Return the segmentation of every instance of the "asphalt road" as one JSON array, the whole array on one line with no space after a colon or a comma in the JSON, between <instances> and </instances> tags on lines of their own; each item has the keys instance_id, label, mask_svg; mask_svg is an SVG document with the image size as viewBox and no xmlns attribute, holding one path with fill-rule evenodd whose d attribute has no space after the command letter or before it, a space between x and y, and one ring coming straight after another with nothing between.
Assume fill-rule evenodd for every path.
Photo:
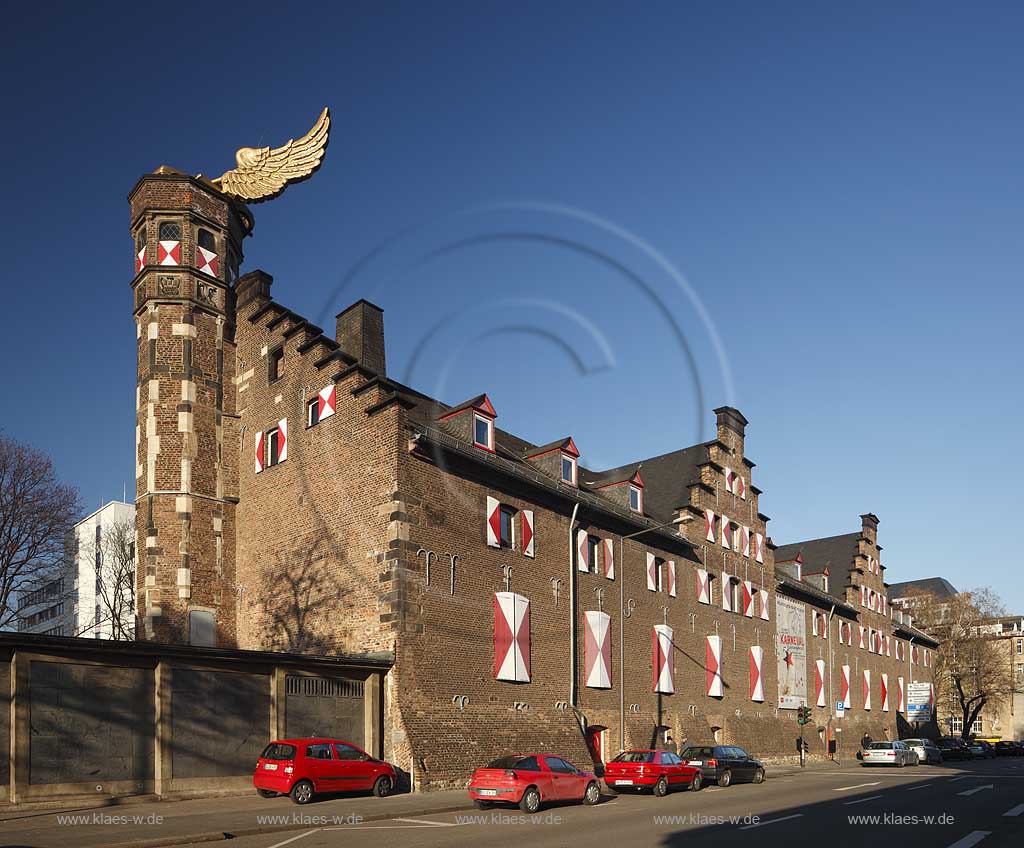
<instances>
[{"instance_id":1,"label":"asphalt road","mask_svg":"<svg viewBox=\"0 0 1024 848\"><path fill-rule=\"evenodd\" d=\"M906 848L994 848L1024 845L1024 758L903 769L877 768L822 769L772 778L761 785L710 786L699 792L676 792L665 798L628 795L606 798L598 807L558 806L543 809L537 817L526 817L513 808L390 819L385 821L334 823L312 819L308 830L232 839L231 848L446 848L450 846L482 845L504 848L598 844L605 846L697 846L782 845L862 846L869 842ZM318 816L316 803L300 808L281 798L266 812L286 816Z\"/></svg>"}]
</instances>

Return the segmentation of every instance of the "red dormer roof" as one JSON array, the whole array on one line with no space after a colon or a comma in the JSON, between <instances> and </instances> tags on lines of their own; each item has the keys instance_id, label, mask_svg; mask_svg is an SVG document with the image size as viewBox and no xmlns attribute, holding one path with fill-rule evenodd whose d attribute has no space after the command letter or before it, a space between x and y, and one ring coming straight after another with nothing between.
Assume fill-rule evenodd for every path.
<instances>
[{"instance_id":1,"label":"red dormer roof","mask_svg":"<svg viewBox=\"0 0 1024 848\"><path fill-rule=\"evenodd\" d=\"M535 459L553 452L558 451L565 453L575 458L580 456L579 452L571 436L544 445L530 449L522 454L523 458L528 459Z\"/></svg>"},{"instance_id":2,"label":"red dormer roof","mask_svg":"<svg viewBox=\"0 0 1024 848\"><path fill-rule=\"evenodd\" d=\"M496 412L485 392L450 409L436 419L442 421L461 413L471 409L476 412L491 419L496 418Z\"/></svg>"}]
</instances>

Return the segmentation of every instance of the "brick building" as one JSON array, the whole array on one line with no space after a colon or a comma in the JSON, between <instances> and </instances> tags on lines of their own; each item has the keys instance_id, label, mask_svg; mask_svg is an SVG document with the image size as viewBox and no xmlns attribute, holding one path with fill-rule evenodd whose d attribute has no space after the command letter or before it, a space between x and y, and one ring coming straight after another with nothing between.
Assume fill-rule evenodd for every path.
<instances>
[{"instance_id":1,"label":"brick building","mask_svg":"<svg viewBox=\"0 0 1024 848\"><path fill-rule=\"evenodd\" d=\"M709 442L605 471L583 468L571 435L536 446L498 428L498 406L485 393L451 407L387 377L382 310L362 300L337 315L333 337L273 299L271 277L258 270L237 278L242 239L253 227L250 212L203 180L163 168L142 178L130 194L137 269L133 283L139 344L138 460L139 558L137 610L143 639L320 655L393 654L383 693L383 752L425 789L463 784L473 765L508 750L556 749L582 763L612 757L622 746L653 745L668 731L693 743L717 739L743 745L770 757L792 754L795 701L777 709L776 592L795 590L778 574L744 443L747 420L733 407L718 408L716 437ZM850 622L890 635L882 610L846 605ZM881 571L864 572L851 583L881 593Z\"/></svg>"}]
</instances>

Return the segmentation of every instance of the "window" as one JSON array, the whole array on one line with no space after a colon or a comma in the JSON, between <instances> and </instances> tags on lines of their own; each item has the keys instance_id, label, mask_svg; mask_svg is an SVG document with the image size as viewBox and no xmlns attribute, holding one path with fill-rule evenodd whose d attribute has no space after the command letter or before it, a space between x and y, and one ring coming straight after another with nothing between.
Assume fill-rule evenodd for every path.
<instances>
[{"instance_id":1,"label":"window","mask_svg":"<svg viewBox=\"0 0 1024 848\"><path fill-rule=\"evenodd\" d=\"M1016 639L1016 651L1018 655L1024 655L1024 639Z\"/></svg>"},{"instance_id":2,"label":"window","mask_svg":"<svg viewBox=\"0 0 1024 848\"><path fill-rule=\"evenodd\" d=\"M266 458L265 465L268 467L278 464L280 460L279 441L279 428L274 428L267 432L266 437L266 448L265 446Z\"/></svg>"},{"instance_id":3,"label":"window","mask_svg":"<svg viewBox=\"0 0 1024 848\"><path fill-rule=\"evenodd\" d=\"M971 732L975 734L983 734L983 720L981 716L978 716L973 723L971 728Z\"/></svg>"},{"instance_id":4,"label":"window","mask_svg":"<svg viewBox=\"0 0 1024 848\"><path fill-rule=\"evenodd\" d=\"M591 572L597 574L601 573L598 554L600 540L593 536L588 536L587 541L587 547L588 561Z\"/></svg>"},{"instance_id":5,"label":"window","mask_svg":"<svg viewBox=\"0 0 1024 848\"><path fill-rule=\"evenodd\" d=\"M514 547L514 523L515 509L503 505L500 509L500 538L499 536L500 547L510 549Z\"/></svg>"},{"instance_id":6,"label":"window","mask_svg":"<svg viewBox=\"0 0 1024 848\"><path fill-rule=\"evenodd\" d=\"M642 490L638 487L631 484L629 488L629 505L631 510L638 512L642 512Z\"/></svg>"},{"instance_id":7,"label":"window","mask_svg":"<svg viewBox=\"0 0 1024 848\"><path fill-rule=\"evenodd\" d=\"M566 454L561 454L561 480L572 485L576 485L577 479L577 467L575 458Z\"/></svg>"},{"instance_id":8,"label":"window","mask_svg":"<svg viewBox=\"0 0 1024 848\"><path fill-rule=\"evenodd\" d=\"M731 593L732 611L738 613L743 613L743 599L742 595L741 582L738 578L732 577L730 580L729 590Z\"/></svg>"},{"instance_id":9,"label":"window","mask_svg":"<svg viewBox=\"0 0 1024 848\"><path fill-rule=\"evenodd\" d=\"M549 769L557 773L572 774L576 774L577 770L574 766L558 757L547 756L546 761Z\"/></svg>"},{"instance_id":10,"label":"window","mask_svg":"<svg viewBox=\"0 0 1024 848\"><path fill-rule=\"evenodd\" d=\"M159 241L179 241L181 237L181 230L180 226L177 222L169 221L160 222L159 229Z\"/></svg>"},{"instance_id":11,"label":"window","mask_svg":"<svg viewBox=\"0 0 1024 848\"><path fill-rule=\"evenodd\" d=\"M260 755L262 759L277 760L290 760L294 759L296 752L296 748L292 745L276 743L270 743Z\"/></svg>"},{"instance_id":12,"label":"window","mask_svg":"<svg viewBox=\"0 0 1024 848\"><path fill-rule=\"evenodd\" d=\"M1024 681L1024 663L1016 663L1016 676L1019 683Z\"/></svg>"},{"instance_id":13,"label":"window","mask_svg":"<svg viewBox=\"0 0 1024 848\"><path fill-rule=\"evenodd\" d=\"M198 246L204 249L212 252L216 252L216 245L214 235L206 229L200 228L198 231L197 240Z\"/></svg>"},{"instance_id":14,"label":"window","mask_svg":"<svg viewBox=\"0 0 1024 848\"><path fill-rule=\"evenodd\" d=\"M625 751L614 758L613 762L640 763L653 763L654 757L654 752L650 751Z\"/></svg>"},{"instance_id":15,"label":"window","mask_svg":"<svg viewBox=\"0 0 1024 848\"><path fill-rule=\"evenodd\" d=\"M278 348L270 353L268 359L268 379L271 383L279 379L285 373L284 364L284 352L283 348Z\"/></svg>"},{"instance_id":16,"label":"window","mask_svg":"<svg viewBox=\"0 0 1024 848\"><path fill-rule=\"evenodd\" d=\"M951 717L949 722L950 726L950 731L952 735L961 735L963 730L963 721L962 717Z\"/></svg>"},{"instance_id":17,"label":"window","mask_svg":"<svg viewBox=\"0 0 1024 848\"><path fill-rule=\"evenodd\" d=\"M335 758L339 760L360 761L364 760L364 754L354 747L343 743L334 743L335 754Z\"/></svg>"},{"instance_id":18,"label":"window","mask_svg":"<svg viewBox=\"0 0 1024 848\"><path fill-rule=\"evenodd\" d=\"M332 759L331 754L331 745L326 743L319 743L307 746L306 751L306 756L311 759L328 760Z\"/></svg>"},{"instance_id":19,"label":"window","mask_svg":"<svg viewBox=\"0 0 1024 848\"><path fill-rule=\"evenodd\" d=\"M307 427L311 427L317 424L319 420L319 398L315 398L307 402Z\"/></svg>"},{"instance_id":20,"label":"window","mask_svg":"<svg viewBox=\"0 0 1024 848\"><path fill-rule=\"evenodd\" d=\"M827 574L822 574L822 587L823 591L828 592L829 590L829 578Z\"/></svg>"},{"instance_id":21,"label":"window","mask_svg":"<svg viewBox=\"0 0 1024 848\"><path fill-rule=\"evenodd\" d=\"M474 444L479 447L489 450L493 450L493 421L490 419L475 413L473 418L474 436Z\"/></svg>"}]
</instances>

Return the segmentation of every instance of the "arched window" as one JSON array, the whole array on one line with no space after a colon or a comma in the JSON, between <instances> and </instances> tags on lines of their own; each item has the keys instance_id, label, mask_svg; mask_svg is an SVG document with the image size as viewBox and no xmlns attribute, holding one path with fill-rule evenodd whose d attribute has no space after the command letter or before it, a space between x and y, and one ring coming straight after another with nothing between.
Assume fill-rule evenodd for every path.
<instances>
[{"instance_id":1,"label":"arched window","mask_svg":"<svg viewBox=\"0 0 1024 848\"><path fill-rule=\"evenodd\" d=\"M159 224L158 233L158 264L166 266L176 266L181 264L181 228L179 223L174 221L164 221Z\"/></svg>"},{"instance_id":2,"label":"arched window","mask_svg":"<svg viewBox=\"0 0 1024 848\"><path fill-rule=\"evenodd\" d=\"M216 242L214 234L207 229L199 228L197 234L196 269L213 276L218 276L218 258L216 250Z\"/></svg>"}]
</instances>

